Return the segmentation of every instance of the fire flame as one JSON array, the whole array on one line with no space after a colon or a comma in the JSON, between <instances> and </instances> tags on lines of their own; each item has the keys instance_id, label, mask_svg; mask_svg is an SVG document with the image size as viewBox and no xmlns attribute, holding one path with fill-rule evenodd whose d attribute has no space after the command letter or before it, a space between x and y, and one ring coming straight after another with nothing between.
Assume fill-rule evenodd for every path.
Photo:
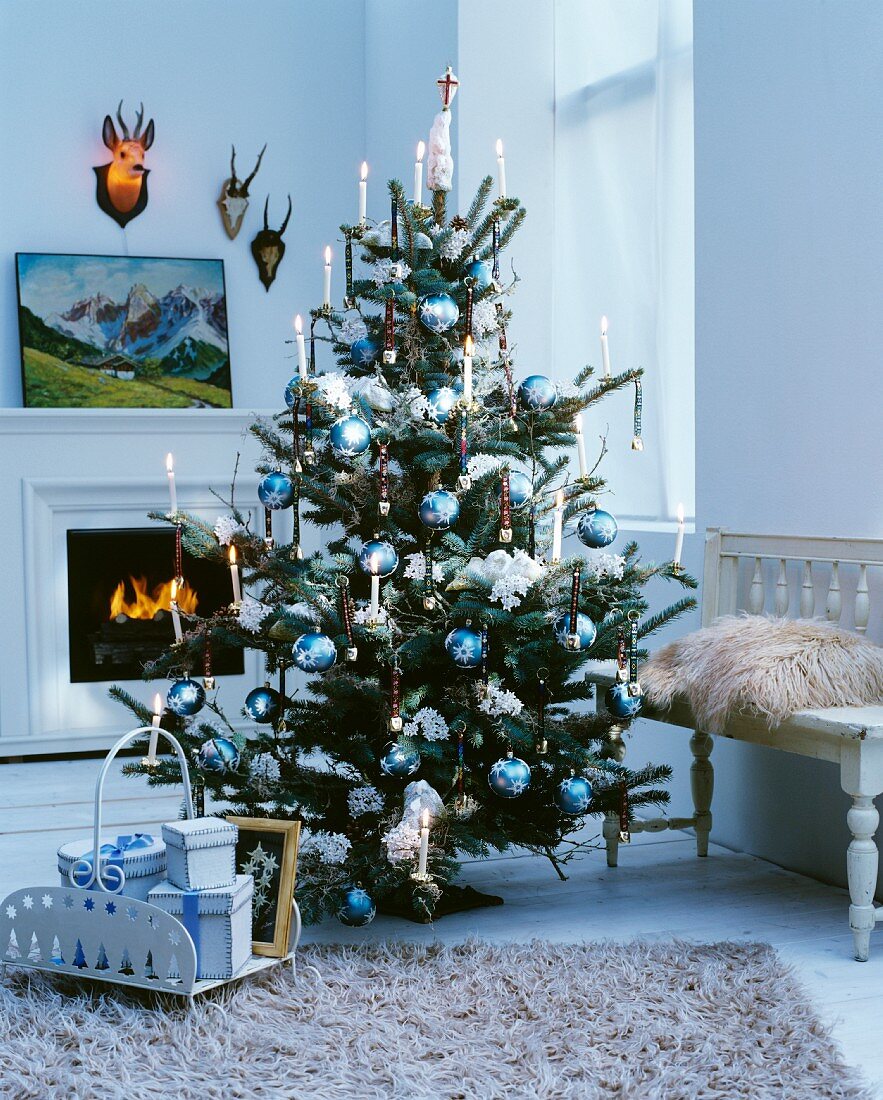
<instances>
[{"instance_id":1,"label":"fire flame","mask_svg":"<svg viewBox=\"0 0 883 1100\"><path fill-rule=\"evenodd\" d=\"M129 576L128 580L121 580L116 587L110 599L109 619L113 620L120 614L132 619L152 619L158 611L170 611L173 580L162 582L149 591L146 578ZM195 614L198 604L198 595L185 581L177 590L176 600L179 610L186 614ZM134 594L134 599L127 598L127 589Z\"/></svg>"}]
</instances>

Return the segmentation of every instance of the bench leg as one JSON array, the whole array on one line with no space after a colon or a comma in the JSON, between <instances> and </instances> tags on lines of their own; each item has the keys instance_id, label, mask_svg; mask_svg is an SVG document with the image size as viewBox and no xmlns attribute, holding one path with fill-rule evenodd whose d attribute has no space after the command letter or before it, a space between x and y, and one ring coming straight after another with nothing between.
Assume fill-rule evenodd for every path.
<instances>
[{"instance_id":1,"label":"bench leg","mask_svg":"<svg viewBox=\"0 0 883 1100\"><path fill-rule=\"evenodd\" d=\"M708 854L709 837L712 825L711 807L714 783L714 770L709 758L713 748L713 741L711 735L695 729L689 743L694 759L690 769L691 789L695 813L695 826L697 856L704 857Z\"/></svg>"},{"instance_id":2,"label":"bench leg","mask_svg":"<svg viewBox=\"0 0 883 1100\"><path fill-rule=\"evenodd\" d=\"M874 901L878 870L878 849L873 838L879 823L879 815L870 796L853 794L853 803L847 814L847 822L853 837L847 852L847 872L850 897L849 922L853 934L856 960L863 962L869 959L870 935L875 926L876 919Z\"/></svg>"}]
</instances>

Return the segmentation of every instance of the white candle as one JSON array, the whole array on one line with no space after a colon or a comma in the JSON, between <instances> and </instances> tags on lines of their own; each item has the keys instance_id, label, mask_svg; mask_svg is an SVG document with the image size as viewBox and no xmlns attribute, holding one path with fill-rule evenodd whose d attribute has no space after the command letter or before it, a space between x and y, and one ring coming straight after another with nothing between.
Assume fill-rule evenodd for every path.
<instances>
[{"instance_id":1,"label":"white candle","mask_svg":"<svg viewBox=\"0 0 883 1100\"><path fill-rule=\"evenodd\" d=\"M170 609L172 617L175 638L176 642L181 642L183 637L181 621L176 600L178 587L177 580L171 580Z\"/></svg>"},{"instance_id":2,"label":"white candle","mask_svg":"<svg viewBox=\"0 0 883 1100\"><path fill-rule=\"evenodd\" d=\"M676 567L680 567L685 530L685 513L683 503L679 503L677 507L677 530L673 563Z\"/></svg>"},{"instance_id":3,"label":"white candle","mask_svg":"<svg viewBox=\"0 0 883 1100\"><path fill-rule=\"evenodd\" d=\"M413 200L416 205L422 205L423 169L423 159L425 152L425 143L421 141L417 145L416 159L414 169L414 195Z\"/></svg>"},{"instance_id":4,"label":"white candle","mask_svg":"<svg viewBox=\"0 0 883 1100\"><path fill-rule=\"evenodd\" d=\"M553 531L552 558L552 563L560 562L562 551L563 520L564 514L564 494L563 490L558 490L556 497L556 506L554 514Z\"/></svg>"},{"instance_id":5,"label":"white candle","mask_svg":"<svg viewBox=\"0 0 883 1100\"><path fill-rule=\"evenodd\" d=\"M574 424L576 435L580 478L584 478L588 476L588 471L581 413L577 413L574 419Z\"/></svg>"},{"instance_id":6,"label":"white candle","mask_svg":"<svg viewBox=\"0 0 883 1100\"><path fill-rule=\"evenodd\" d=\"M370 556L369 562L371 573L371 594L370 601L369 620L376 622L379 616L380 577L379 573L380 567L380 555L376 553Z\"/></svg>"},{"instance_id":7,"label":"white candle","mask_svg":"<svg viewBox=\"0 0 883 1100\"><path fill-rule=\"evenodd\" d=\"M331 250L329 246L326 246L325 251L324 277L323 300L323 309L330 309L331 305Z\"/></svg>"},{"instance_id":8,"label":"white candle","mask_svg":"<svg viewBox=\"0 0 883 1100\"><path fill-rule=\"evenodd\" d=\"M498 184L500 198L505 198L507 194L505 167L505 162L503 152L503 144L501 139L498 139L496 143Z\"/></svg>"},{"instance_id":9,"label":"white candle","mask_svg":"<svg viewBox=\"0 0 883 1100\"><path fill-rule=\"evenodd\" d=\"M466 405L471 405L473 400L473 389L472 364L474 349L474 345L473 338L467 334L464 344L463 369L463 400Z\"/></svg>"},{"instance_id":10,"label":"white candle","mask_svg":"<svg viewBox=\"0 0 883 1100\"><path fill-rule=\"evenodd\" d=\"M294 322L296 334L296 340L298 364L298 370L301 380L307 380L307 364L304 335L301 316L297 315Z\"/></svg>"},{"instance_id":11,"label":"white candle","mask_svg":"<svg viewBox=\"0 0 883 1100\"><path fill-rule=\"evenodd\" d=\"M155 695L154 702L152 724L147 757L142 760L142 764L149 766L155 766L157 762L158 733L160 726L162 707L162 702L161 697L158 693Z\"/></svg>"},{"instance_id":12,"label":"white candle","mask_svg":"<svg viewBox=\"0 0 883 1100\"><path fill-rule=\"evenodd\" d=\"M423 809L418 865L418 875L425 876L427 872L428 851L429 837L429 809Z\"/></svg>"},{"instance_id":13,"label":"white candle","mask_svg":"<svg viewBox=\"0 0 883 1100\"><path fill-rule=\"evenodd\" d=\"M363 226L366 222L367 212L367 182L368 167L366 162L362 162L359 186L359 224Z\"/></svg>"},{"instance_id":14,"label":"white candle","mask_svg":"<svg viewBox=\"0 0 883 1100\"><path fill-rule=\"evenodd\" d=\"M242 596L236 547L231 545L229 549L229 559L233 592L233 601L234 605L240 605L242 601Z\"/></svg>"},{"instance_id":15,"label":"white candle","mask_svg":"<svg viewBox=\"0 0 883 1100\"><path fill-rule=\"evenodd\" d=\"M608 327L608 320L605 314L601 319L601 351L603 372L604 378L610 378L611 374L607 333Z\"/></svg>"},{"instance_id":16,"label":"white candle","mask_svg":"<svg viewBox=\"0 0 883 1100\"><path fill-rule=\"evenodd\" d=\"M177 499L173 457L171 452L166 455L166 465L170 498L170 515L175 516L178 510L177 505Z\"/></svg>"}]
</instances>

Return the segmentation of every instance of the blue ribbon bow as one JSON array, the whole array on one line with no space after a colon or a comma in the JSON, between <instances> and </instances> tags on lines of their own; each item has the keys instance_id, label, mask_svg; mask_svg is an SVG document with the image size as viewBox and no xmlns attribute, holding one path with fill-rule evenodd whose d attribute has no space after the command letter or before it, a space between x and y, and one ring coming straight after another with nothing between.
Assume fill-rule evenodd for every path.
<instances>
[{"instance_id":1,"label":"blue ribbon bow","mask_svg":"<svg viewBox=\"0 0 883 1100\"><path fill-rule=\"evenodd\" d=\"M111 865L123 868L125 853L152 847L154 840L151 834L143 833L130 834L118 835L115 844L107 843L101 845L99 851L99 859ZM91 876L91 872L83 871L74 874L76 885L84 885ZM94 859L94 848L85 853L80 858L93 863Z\"/></svg>"}]
</instances>

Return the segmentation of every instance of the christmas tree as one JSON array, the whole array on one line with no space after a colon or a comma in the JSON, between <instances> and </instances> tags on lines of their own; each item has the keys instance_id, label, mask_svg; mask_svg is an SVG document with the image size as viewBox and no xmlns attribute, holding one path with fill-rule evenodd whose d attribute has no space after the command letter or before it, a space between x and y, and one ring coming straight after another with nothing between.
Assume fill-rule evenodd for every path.
<instances>
[{"instance_id":1,"label":"christmas tree","mask_svg":"<svg viewBox=\"0 0 883 1100\"><path fill-rule=\"evenodd\" d=\"M285 409L252 427L264 450L259 495L265 510L265 530L253 531L233 496L214 528L191 514L156 516L176 527L179 549L223 563L234 547L246 594L210 619L187 616L181 638L147 675L204 668L204 686L188 674L171 685L167 701L186 749L193 753L203 783L236 815L303 819L297 898L308 922L333 912L350 925L370 921L377 902L427 915L456 907L457 856L482 857L515 845L547 856L557 869L594 842L574 838L587 818L615 813L626 831L632 807L666 802L664 764L631 770L617 762L613 742L641 707L637 667L640 640L694 605L689 595L651 616L643 589L655 575L695 588L676 563L643 564L633 542L608 550L617 535L615 519L600 506L606 484L585 457L580 417L608 394L635 387L635 450L640 449L640 368L598 378L588 366L566 387L536 372L518 381L507 334L513 285L501 279L502 257L526 215L519 201L487 177L462 215L447 209L452 177L449 130L456 79L449 71L439 82L443 106L430 132L427 180L432 206L422 205L422 164L409 202L399 181L389 183L391 218L341 227L346 250L346 297L342 311L328 301L312 312L308 336L297 335L298 372L285 389ZM262 650L269 678L244 700L244 713L259 731L246 742L227 719L210 672L211 647L222 644ZM603 711L588 710L594 688L582 677L588 661L614 658L622 671ZM300 545L301 519L329 532L325 550L305 557ZM273 514L286 507L294 510L294 541L279 546L273 539ZM147 761L151 783L179 782L174 765ZM340 368L317 372L317 349L330 347ZM151 716L130 694L112 689L145 724ZM290 692L293 666L308 674L306 688ZM592 548L569 556L561 550L564 537ZM355 278L353 258L362 261L365 277Z\"/></svg>"}]
</instances>

